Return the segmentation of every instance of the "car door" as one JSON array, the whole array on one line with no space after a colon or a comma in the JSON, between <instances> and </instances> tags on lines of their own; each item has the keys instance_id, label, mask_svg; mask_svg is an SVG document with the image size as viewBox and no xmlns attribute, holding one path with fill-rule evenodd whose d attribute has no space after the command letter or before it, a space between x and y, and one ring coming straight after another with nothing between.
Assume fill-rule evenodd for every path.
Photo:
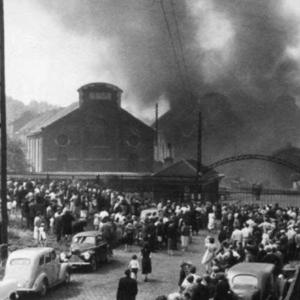
<instances>
[{"instance_id":1,"label":"car door","mask_svg":"<svg viewBox=\"0 0 300 300\"><path fill-rule=\"evenodd\" d=\"M44 255L45 259L44 266L44 270L46 274L48 281L48 282L50 286L53 285L54 278L53 273L53 265L51 263L51 252L49 251Z\"/></svg>"},{"instance_id":2,"label":"car door","mask_svg":"<svg viewBox=\"0 0 300 300\"><path fill-rule=\"evenodd\" d=\"M34 278L35 281L37 277L42 273L46 272L45 269L45 256L43 255L42 254L39 258L39 260L36 272L34 276L35 276L35 280Z\"/></svg>"},{"instance_id":3,"label":"car door","mask_svg":"<svg viewBox=\"0 0 300 300\"><path fill-rule=\"evenodd\" d=\"M45 269L49 283L50 286L54 285L59 279L59 270L60 266L57 262L56 260L56 256L55 251L49 251L45 256Z\"/></svg>"},{"instance_id":4,"label":"car door","mask_svg":"<svg viewBox=\"0 0 300 300\"><path fill-rule=\"evenodd\" d=\"M54 249L51 253L51 262L53 273L53 278L54 282L56 282L60 280L60 274L61 264L60 264L55 251Z\"/></svg>"}]
</instances>

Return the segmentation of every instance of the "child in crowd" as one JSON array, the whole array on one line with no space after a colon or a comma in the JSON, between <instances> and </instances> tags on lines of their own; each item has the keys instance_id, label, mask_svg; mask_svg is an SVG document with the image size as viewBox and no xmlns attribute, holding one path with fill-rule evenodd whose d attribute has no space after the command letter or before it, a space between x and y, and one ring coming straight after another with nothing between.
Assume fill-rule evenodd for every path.
<instances>
[{"instance_id":1,"label":"child in crowd","mask_svg":"<svg viewBox=\"0 0 300 300\"><path fill-rule=\"evenodd\" d=\"M39 228L39 246L45 247L47 242L47 238L45 230L45 225L43 222Z\"/></svg>"},{"instance_id":2,"label":"child in crowd","mask_svg":"<svg viewBox=\"0 0 300 300\"><path fill-rule=\"evenodd\" d=\"M137 256L138 255L133 255L132 258L129 263L128 268L130 269L131 273L131 277L136 280L137 280L137 275L140 268L139 262Z\"/></svg>"}]
</instances>

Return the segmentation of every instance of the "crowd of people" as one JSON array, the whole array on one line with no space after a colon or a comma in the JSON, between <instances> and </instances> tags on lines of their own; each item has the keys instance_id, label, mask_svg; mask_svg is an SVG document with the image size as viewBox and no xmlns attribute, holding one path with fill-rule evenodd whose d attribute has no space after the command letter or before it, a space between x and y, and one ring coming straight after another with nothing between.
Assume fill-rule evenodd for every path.
<instances>
[{"instance_id":1,"label":"crowd of people","mask_svg":"<svg viewBox=\"0 0 300 300\"><path fill-rule=\"evenodd\" d=\"M225 275L230 267L239 262L266 262L275 264L276 274L280 274L283 265L292 259L300 259L300 212L298 208L283 208L278 205L269 205L262 207L258 205L241 206L226 204L215 204L193 200L177 202L165 199L154 200L150 194L142 195L135 193L123 193L102 186L95 181L56 180L34 180L18 181L8 180L8 202L7 206L10 217L21 211L23 225L32 231L37 244L47 245L47 234L54 234L58 243L68 242L72 235L89 227L102 232L103 236L112 247L123 245L125 251L130 251L133 244L141 246L142 272L145 282L152 271L151 252L166 250L168 255L173 255L176 250L188 256L189 245L193 235L197 235L203 229L209 233L203 245L204 255L199 260L199 269L204 270L201 274L197 273L197 268L189 262L181 263L178 290L168 295L160 296L155 300L219 299L233 299ZM140 267L137 256L133 255L124 276L136 281ZM126 280L119 284L117 299L136 299L123 297L122 288ZM141 212L149 208L149 214L142 216Z\"/></svg>"},{"instance_id":2,"label":"crowd of people","mask_svg":"<svg viewBox=\"0 0 300 300\"><path fill-rule=\"evenodd\" d=\"M192 231L197 232L205 227L206 219L206 206L193 203L185 203L177 204L168 200L155 202L150 194L142 195L135 193L123 193L104 187L93 181L71 181L59 180L55 181L39 180L15 181L9 180L8 185L8 199L7 208L11 217L21 210L23 226L32 230L36 242L46 244L45 233L52 233L56 235L57 242L68 240L73 234L83 230L87 226L97 230L102 230L106 238L113 244L124 243L125 250L129 251L132 245L147 242L151 250L156 250L167 248L170 255L177 249L177 240L181 239L183 252L187 249L188 241ZM141 211L153 208L161 213L140 218Z\"/></svg>"},{"instance_id":3,"label":"crowd of people","mask_svg":"<svg viewBox=\"0 0 300 300\"><path fill-rule=\"evenodd\" d=\"M226 278L226 273L230 267L240 262L252 262L271 263L275 265L274 274L276 276L280 274L284 265L291 260L299 260L300 256L300 213L299 208L282 208L277 204L260 207L257 205L252 205L241 207L233 205L221 205L219 213L217 206L208 213L208 221L207 228L210 233L205 240L204 246L205 251L200 264L205 271L201 274L197 274L195 266L188 262L182 262L179 279L179 291L166 296L159 296L155 300L163 300L212 299L217 300L236 299L235 295L230 291L229 283ZM218 229L215 234L211 234L214 229Z\"/></svg>"}]
</instances>

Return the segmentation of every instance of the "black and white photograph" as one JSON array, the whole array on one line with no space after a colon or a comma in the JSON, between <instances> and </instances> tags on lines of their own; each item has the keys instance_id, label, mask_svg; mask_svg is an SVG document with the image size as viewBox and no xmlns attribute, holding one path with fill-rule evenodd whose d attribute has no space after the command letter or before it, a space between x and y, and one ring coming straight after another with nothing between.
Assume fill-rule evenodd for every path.
<instances>
[{"instance_id":1,"label":"black and white photograph","mask_svg":"<svg viewBox=\"0 0 300 300\"><path fill-rule=\"evenodd\" d=\"M300 0L0 0L0 300L300 300Z\"/></svg>"}]
</instances>

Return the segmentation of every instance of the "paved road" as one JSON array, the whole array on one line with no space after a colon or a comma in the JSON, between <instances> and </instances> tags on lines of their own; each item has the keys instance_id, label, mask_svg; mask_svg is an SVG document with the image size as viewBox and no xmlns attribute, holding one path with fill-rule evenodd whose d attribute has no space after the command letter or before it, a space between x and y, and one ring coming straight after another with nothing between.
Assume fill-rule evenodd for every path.
<instances>
[{"instance_id":1,"label":"paved road","mask_svg":"<svg viewBox=\"0 0 300 300\"><path fill-rule=\"evenodd\" d=\"M47 296L42 299L47 300L97 300L112 300L116 299L116 292L119 278L123 275L124 270L125 270L132 255L139 252L139 248L135 247L129 254L121 250L116 250L113 261L106 265L101 266L97 272L93 273L82 270L73 274L71 283L67 286L60 286L50 290ZM150 282L144 283L142 277L139 273L138 284L139 293L136 300L153 300L159 295L166 294L177 290L177 285L179 273L179 266L182 260L188 260L195 264L200 273L204 271L200 265L201 257L203 250L203 242L204 234L194 238L194 239L189 251L183 254L179 252L172 256L168 256L165 252L152 254L153 269L153 273L150 278ZM23 298L29 300L37 300L42 298L38 296L29 295Z\"/></svg>"}]
</instances>

